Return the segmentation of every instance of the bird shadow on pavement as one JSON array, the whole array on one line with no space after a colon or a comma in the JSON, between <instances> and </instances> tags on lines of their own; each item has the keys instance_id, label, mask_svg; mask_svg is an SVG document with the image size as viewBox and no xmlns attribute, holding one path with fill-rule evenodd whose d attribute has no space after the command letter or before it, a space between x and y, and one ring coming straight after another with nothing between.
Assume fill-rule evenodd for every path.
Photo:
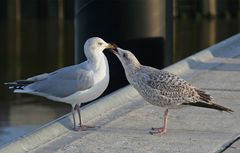
<instances>
[{"instance_id":1,"label":"bird shadow on pavement","mask_svg":"<svg viewBox=\"0 0 240 153\"><path fill-rule=\"evenodd\" d=\"M73 132L73 122L71 118L71 116L72 118L71 113L69 113L65 115L60 118L59 118L57 122L58 122L67 129L71 131L72 130Z\"/></svg>"},{"instance_id":2,"label":"bird shadow on pavement","mask_svg":"<svg viewBox=\"0 0 240 153\"><path fill-rule=\"evenodd\" d=\"M127 134L133 134L144 135L149 134L150 128L145 129L141 128L136 128L132 127L132 128L119 127L113 128L115 127L105 127L103 126L107 123L103 123L97 124L99 123L88 123L91 125L96 126L93 128L88 128L88 129L83 131L79 130L80 131L75 131L73 128L73 124L70 113L68 114L63 117L64 118L59 119L59 123L72 133L81 133L81 135L84 135L89 134L93 132L108 133L117 133L126 135Z\"/></svg>"}]
</instances>

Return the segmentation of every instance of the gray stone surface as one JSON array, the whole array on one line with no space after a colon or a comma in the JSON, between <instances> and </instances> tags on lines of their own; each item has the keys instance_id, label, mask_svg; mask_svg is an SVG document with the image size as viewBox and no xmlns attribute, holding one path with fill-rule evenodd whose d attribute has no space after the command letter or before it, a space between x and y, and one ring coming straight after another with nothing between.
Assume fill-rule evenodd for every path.
<instances>
[{"instance_id":1,"label":"gray stone surface","mask_svg":"<svg viewBox=\"0 0 240 153\"><path fill-rule=\"evenodd\" d=\"M168 133L162 136L156 135L151 135L148 133L151 127L158 127L162 125L162 118L164 109L151 105L146 102L129 86L104 98L84 109L83 116L84 122L89 124L99 126L94 129L86 131L76 132L72 131L70 125L70 119L68 116L58 121L52 123L44 127L30 135L15 141L1 149L0 152L21 152L28 151L34 153L47 153L49 152L62 153L68 152L73 153L87 152L98 153L126 152L141 153L149 152L164 153L208 153L221 152L225 149L224 153L239 153L239 140L226 149L226 147L234 141L240 134L240 57L240 34L205 50L165 69L181 76L196 86L206 89L215 98L216 102L234 110L234 113L227 113L209 109L193 107L185 107L181 109L174 109L169 111L170 115L168 127Z\"/></svg>"},{"instance_id":2,"label":"gray stone surface","mask_svg":"<svg viewBox=\"0 0 240 153\"><path fill-rule=\"evenodd\" d=\"M240 153L240 142L239 138L236 142L231 145L228 149L223 152L224 153Z\"/></svg>"}]
</instances>

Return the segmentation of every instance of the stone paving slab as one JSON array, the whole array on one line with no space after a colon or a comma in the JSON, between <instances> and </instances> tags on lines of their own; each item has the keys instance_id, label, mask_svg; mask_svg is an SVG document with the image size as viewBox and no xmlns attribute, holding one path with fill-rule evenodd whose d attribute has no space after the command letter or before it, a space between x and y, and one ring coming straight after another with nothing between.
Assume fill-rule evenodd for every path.
<instances>
[{"instance_id":1,"label":"stone paving slab","mask_svg":"<svg viewBox=\"0 0 240 153\"><path fill-rule=\"evenodd\" d=\"M38 153L57 152L57 153L68 152L78 153L79 152L124 152L161 152L172 153L176 152L183 153L198 153L215 152L221 148L223 144L230 142L238 135L239 130L239 114L231 114L202 108L200 109L193 107L188 107L181 109L170 111L169 130L167 134L162 136L155 135L151 135L148 133L151 127L159 127L162 123L162 119L163 109L150 105L138 97L135 102L128 105L105 116L98 118L93 124L99 125L102 127L89 132L83 133L71 132L46 146L38 149L32 152ZM112 120L108 120L110 115L121 114ZM121 112L123 109L131 107L127 112ZM225 99L232 99L230 97L235 98L236 93ZM215 90L213 95L220 95ZM78 134L79 138L71 138ZM229 93L221 96L226 97ZM63 140L68 141L68 143L62 142ZM50 146L55 146L54 148Z\"/></svg>"},{"instance_id":2,"label":"stone paving slab","mask_svg":"<svg viewBox=\"0 0 240 153\"><path fill-rule=\"evenodd\" d=\"M237 141L231 145L228 149L223 152L224 153L240 153L240 141L239 140Z\"/></svg>"},{"instance_id":3,"label":"stone paving slab","mask_svg":"<svg viewBox=\"0 0 240 153\"><path fill-rule=\"evenodd\" d=\"M157 152L170 153L176 152L183 153L192 153L213 152L217 150L222 145L222 141L232 138L227 136L229 134L222 134L209 132L189 131L181 131L172 131L167 135L161 137L157 136L153 136L148 134L134 131L135 130L121 129L119 133L119 131L112 130L109 126L108 132L97 131L88 135L79 140L74 141L67 145L61 148L56 151L57 153L74 152L78 153L79 152L104 152L113 153L111 152L127 153L131 152L136 153ZM203 144L202 140L205 140Z\"/></svg>"}]
</instances>

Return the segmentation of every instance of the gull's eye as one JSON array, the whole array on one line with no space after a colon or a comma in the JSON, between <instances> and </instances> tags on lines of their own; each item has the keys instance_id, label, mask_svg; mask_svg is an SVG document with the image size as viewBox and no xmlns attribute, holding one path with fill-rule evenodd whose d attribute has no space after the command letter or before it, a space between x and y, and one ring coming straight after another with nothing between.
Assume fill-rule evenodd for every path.
<instances>
[{"instance_id":1,"label":"gull's eye","mask_svg":"<svg viewBox=\"0 0 240 153\"><path fill-rule=\"evenodd\" d=\"M103 43L102 42L98 42L98 44L100 47Z\"/></svg>"},{"instance_id":2,"label":"gull's eye","mask_svg":"<svg viewBox=\"0 0 240 153\"><path fill-rule=\"evenodd\" d=\"M125 52L123 55L124 58L127 58L127 54Z\"/></svg>"}]
</instances>

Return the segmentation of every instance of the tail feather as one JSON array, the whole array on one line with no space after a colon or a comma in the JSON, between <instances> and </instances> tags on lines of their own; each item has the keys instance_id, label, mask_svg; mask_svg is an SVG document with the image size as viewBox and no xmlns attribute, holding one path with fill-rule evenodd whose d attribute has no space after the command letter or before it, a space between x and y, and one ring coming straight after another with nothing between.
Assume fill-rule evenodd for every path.
<instances>
[{"instance_id":1,"label":"tail feather","mask_svg":"<svg viewBox=\"0 0 240 153\"><path fill-rule=\"evenodd\" d=\"M215 103L211 103L201 102L198 102L194 103L183 103L183 105L189 105L194 106L207 108L219 110L219 111L223 111L230 112L228 113L234 112L234 111L226 107L219 105Z\"/></svg>"},{"instance_id":2,"label":"tail feather","mask_svg":"<svg viewBox=\"0 0 240 153\"><path fill-rule=\"evenodd\" d=\"M197 102L193 102L183 103L183 105L189 105L201 107L213 109L214 109L221 111L232 112L234 111L228 108L217 104L213 102L214 100L212 96L208 94L204 91L199 89L195 89L196 93L197 92L199 96L199 101Z\"/></svg>"},{"instance_id":3,"label":"tail feather","mask_svg":"<svg viewBox=\"0 0 240 153\"><path fill-rule=\"evenodd\" d=\"M24 90L25 86L26 86L33 83L37 81L43 80L48 78L49 75L52 75L56 73L57 72L55 72L48 74L49 73L45 73L32 77L25 80L18 80L14 82L8 82L3 84L7 86L8 86L9 89L14 90Z\"/></svg>"},{"instance_id":4,"label":"tail feather","mask_svg":"<svg viewBox=\"0 0 240 153\"><path fill-rule=\"evenodd\" d=\"M29 85L29 84L33 83L33 81L23 80L17 80L19 81L11 82L4 83L4 85L8 86L9 89L14 90L18 89L23 90L25 86Z\"/></svg>"},{"instance_id":5,"label":"tail feather","mask_svg":"<svg viewBox=\"0 0 240 153\"><path fill-rule=\"evenodd\" d=\"M195 91L197 92L200 97L199 96L200 100L201 100L205 102L209 102L213 101L213 97L205 92L205 91L197 89Z\"/></svg>"}]
</instances>

